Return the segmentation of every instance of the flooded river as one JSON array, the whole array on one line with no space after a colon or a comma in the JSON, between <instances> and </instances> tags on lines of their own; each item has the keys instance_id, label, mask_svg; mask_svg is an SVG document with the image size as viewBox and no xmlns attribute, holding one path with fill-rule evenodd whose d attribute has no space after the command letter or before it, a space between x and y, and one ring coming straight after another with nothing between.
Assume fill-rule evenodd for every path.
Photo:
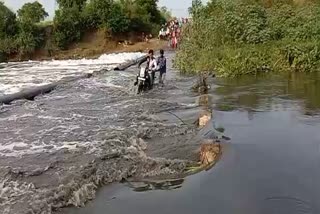
<instances>
[{"instance_id":1,"label":"flooded river","mask_svg":"<svg viewBox=\"0 0 320 214\"><path fill-rule=\"evenodd\" d=\"M143 95L136 95L133 83L137 70L134 66L126 71L110 71L114 64L122 61L109 59L105 61L86 61L36 62L9 64L2 72L5 76L1 81L0 93L9 94L22 88L54 81L69 75L68 71L76 75L105 67L110 68L109 72L90 78L67 83L58 87L51 93L37 97L32 101L21 100L0 107L0 214L55 213L79 214L126 213L201 213L268 214L272 213L295 214L320 213L319 163L320 121L319 111L320 107L320 76L316 74L273 75L241 78L233 80L211 79L211 89L208 95L200 95L189 90L196 78L180 76L174 69L170 69L165 87L158 87ZM221 129L231 140L223 144L223 154L220 161L210 170L164 185L155 185L150 188L132 188L131 182L118 183L128 178L159 177L165 175L174 175L182 171L193 160L197 159L197 149L202 138L216 138L216 132L212 133L213 127ZM201 112L213 109L213 119L208 126L199 132L195 124ZM36 75L38 79L16 78L20 76ZM71 208L75 206L84 206L89 199L94 199L83 208ZM173 53L168 53L169 60L173 58ZM68 209L59 209L66 206L72 207Z\"/></svg>"},{"instance_id":2,"label":"flooded river","mask_svg":"<svg viewBox=\"0 0 320 214\"><path fill-rule=\"evenodd\" d=\"M137 52L135 53L105 54L96 59L65 60L38 61L18 62L0 63L0 96L2 95L15 93L27 88L43 85L58 81L64 78L73 77L99 70L101 69L110 70L118 64L143 56L145 54Z\"/></svg>"},{"instance_id":3,"label":"flooded river","mask_svg":"<svg viewBox=\"0 0 320 214\"><path fill-rule=\"evenodd\" d=\"M172 72L168 75L166 87L156 87L152 92L137 96L133 83L138 69L133 67L125 71L109 71L91 78L83 79L67 83L59 86L51 93L39 96L32 101L22 100L16 101L9 105L3 105L0 109L0 149L0 214L54 213L62 207L69 206L83 206L87 200L94 198L96 192L101 186L135 176L139 177L173 175L181 172L186 167L190 160L198 158L195 150L198 148L197 132L194 124L198 117L200 109L198 102L199 97L189 90L195 78L182 77L176 76L177 72ZM93 70L88 64L78 63L79 73ZM18 68L23 72L26 65L17 63ZM24 79L16 79L16 82L10 81L14 86ZM64 69L63 75L67 75L68 68ZM168 52L169 59L174 55ZM158 142L155 146L149 142ZM177 118L183 117L183 121ZM56 78L62 78L51 75Z\"/></svg>"},{"instance_id":4,"label":"flooded river","mask_svg":"<svg viewBox=\"0 0 320 214\"><path fill-rule=\"evenodd\" d=\"M320 187L319 183L320 177L320 114L320 74L291 74L289 75L275 75L248 77L231 80L215 80L213 87L209 94L212 98L211 108L214 109L214 123L225 130L225 135L231 138L231 142L224 145L223 154L220 161L211 170L188 177L179 188L172 190L156 190L141 192L134 191L126 184L116 184L110 185L99 191L96 199L91 202L84 208L66 210L65 213L72 214L101 214L105 213L116 214L128 213L132 214L151 213L161 214L165 213L180 214L207 213L230 214L320 214Z\"/></svg>"}]
</instances>

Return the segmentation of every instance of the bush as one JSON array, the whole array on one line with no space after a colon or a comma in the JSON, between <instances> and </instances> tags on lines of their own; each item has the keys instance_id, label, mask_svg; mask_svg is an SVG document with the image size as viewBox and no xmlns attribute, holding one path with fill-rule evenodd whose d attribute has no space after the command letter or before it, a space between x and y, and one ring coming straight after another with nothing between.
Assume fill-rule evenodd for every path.
<instances>
[{"instance_id":1,"label":"bush","mask_svg":"<svg viewBox=\"0 0 320 214\"><path fill-rule=\"evenodd\" d=\"M6 38L4 39L0 39L0 62L3 62L7 60L8 56L12 53L16 51L16 45L15 41L11 38Z\"/></svg>"},{"instance_id":2,"label":"bush","mask_svg":"<svg viewBox=\"0 0 320 214\"><path fill-rule=\"evenodd\" d=\"M57 46L62 49L66 49L72 42L76 42L80 40L83 30L82 19L80 11L75 7L71 7L73 8L65 8L57 10L55 15L54 22L54 41Z\"/></svg>"},{"instance_id":3,"label":"bush","mask_svg":"<svg viewBox=\"0 0 320 214\"><path fill-rule=\"evenodd\" d=\"M14 38L17 33L17 26L16 15L1 2L0 3L0 62L6 61L9 55L15 51L15 45Z\"/></svg>"},{"instance_id":4,"label":"bush","mask_svg":"<svg viewBox=\"0 0 320 214\"><path fill-rule=\"evenodd\" d=\"M163 6L160 8L161 17L162 16L165 22L170 21L172 18L172 14L168 9L167 7Z\"/></svg>"},{"instance_id":5,"label":"bush","mask_svg":"<svg viewBox=\"0 0 320 214\"><path fill-rule=\"evenodd\" d=\"M31 32L26 32L22 31L18 36L16 40L16 44L18 48L20 57L23 57L28 56L34 52L37 46L37 44L36 40L34 36Z\"/></svg>"},{"instance_id":6,"label":"bush","mask_svg":"<svg viewBox=\"0 0 320 214\"><path fill-rule=\"evenodd\" d=\"M15 14L0 1L0 59L5 59L9 54L18 53L22 56L29 56L34 50L46 46L47 50L52 50L54 46L63 49L67 49L69 45L80 40L82 33L89 29L96 29L100 28L105 29L108 33L116 35L132 31L149 33L151 32L158 33L161 23L165 22L165 16L169 18L170 14L165 8L162 8L162 14L157 7L157 0L61 0L57 0L60 9L56 11L53 23L53 30L48 33L46 30L48 25L44 23L40 23L48 14L39 2L27 3L18 11L18 22ZM8 40L12 45L5 45Z\"/></svg>"},{"instance_id":7,"label":"bush","mask_svg":"<svg viewBox=\"0 0 320 214\"><path fill-rule=\"evenodd\" d=\"M78 11L82 11L81 10L85 4L86 4L87 0L57 0L58 5L59 3L59 7L60 9L73 8L77 8Z\"/></svg>"},{"instance_id":8,"label":"bush","mask_svg":"<svg viewBox=\"0 0 320 214\"><path fill-rule=\"evenodd\" d=\"M103 17L103 23L104 27L108 28L111 32L112 33L114 34L126 32L128 31L130 22L126 15L123 12L120 5L116 3L115 3L111 6L110 13L105 17Z\"/></svg>"},{"instance_id":9,"label":"bush","mask_svg":"<svg viewBox=\"0 0 320 214\"><path fill-rule=\"evenodd\" d=\"M18 26L19 32L17 36L16 43L20 56L29 56L35 49L43 47L43 46L45 42L45 28L39 26L31 22L31 20L27 21L27 19L24 20L26 21L21 21Z\"/></svg>"},{"instance_id":10,"label":"bush","mask_svg":"<svg viewBox=\"0 0 320 214\"><path fill-rule=\"evenodd\" d=\"M255 74L259 72L274 71L318 71L320 57L319 53L320 35L320 5L311 3L301 6L297 6L287 1L275 4L271 4L266 7L265 1L258 3L248 0L229 1L217 0L211 2L206 6L198 8L193 16L193 21L183 32L181 44L176 56L175 66L185 73L192 73L204 71L210 71L215 73L220 76L228 76L232 77L244 74Z\"/></svg>"},{"instance_id":11,"label":"bush","mask_svg":"<svg viewBox=\"0 0 320 214\"><path fill-rule=\"evenodd\" d=\"M91 0L86 6L84 9L83 14L83 15L85 22L87 28L97 28L102 27L103 22L108 19L109 15L111 11L111 8L113 4L113 0Z\"/></svg>"},{"instance_id":12,"label":"bush","mask_svg":"<svg viewBox=\"0 0 320 214\"><path fill-rule=\"evenodd\" d=\"M127 32L130 22L128 17L124 13L120 4L111 0L91 0L84 10L83 15L86 22L86 28L103 28L109 31L114 34L118 33Z\"/></svg>"},{"instance_id":13,"label":"bush","mask_svg":"<svg viewBox=\"0 0 320 214\"><path fill-rule=\"evenodd\" d=\"M138 1L126 0L117 1L109 0L91 0L86 6L83 11L83 16L86 23L86 28L102 28L107 29L109 33L114 34L123 33L131 31L139 32L142 31L149 33L153 31L159 32L160 25L166 21L164 16L162 16L160 11L157 7L157 1L153 0L136 0ZM168 16L168 12L164 11L165 7L163 10L164 14Z\"/></svg>"},{"instance_id":14,"label":"bush","mask_svg":"<svg viewBox=\"0 0 320 214\"><path fill-rule=\"evenodd\" d=\"M3 2L0 1L0 39L7 38L5 37L10 37L14 36L17 32L17 25L16 16L10 9L5 6Z\"/></svg>"}]
</instances>

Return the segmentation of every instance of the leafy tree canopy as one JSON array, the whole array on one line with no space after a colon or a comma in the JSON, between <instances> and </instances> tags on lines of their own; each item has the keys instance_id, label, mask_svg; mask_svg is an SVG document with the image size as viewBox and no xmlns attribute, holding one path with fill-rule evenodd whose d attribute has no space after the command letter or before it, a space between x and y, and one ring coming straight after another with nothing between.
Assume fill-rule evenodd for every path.
<instances>
[{"instance_id":1,"label":"leafy tree canopy","mask_svg":"<svg viewBox=\"0 0 320 214\"><path fill-rule=\"evenodd\" d=\"M5 6L3 2L0 2L0 38L4 38L8 36L13 36L16 32L17 26L16 17L15 13Z\"/></svg>"},{"instance_id":2,"label":"leafy tree canopy","mask_svg":"<svg viewBox=\"0 0 320 214\"><path fill-rule=\"evenodd\" d=\"M32 3L27 3L23 5L21 9L19 9L17 13L18 13L19 20L26 22L39 23L37 22L43 21L47 16L48 18L48 13L47 13L42 5L37 1L36 1Z\"/></svg>"},{"instance_id":3,"label":"leafy tree canopy","mask_svg":"<svg viewBox=\"0 0 320 214\"><path fill-rule=\"evenodd\" d=\"M71 8L76 6L77 7L79 8L77 9L82 9L85 4L86 4L87 0L57 0L57 4L58 3L60 8Z\"/></svg>"},{"instance_id":4,"label":"leafy tree canopy","mask_svg":"<svg viewBox=\"0 0 320 214\"><path fill-rule=\"evenodd\" d=\"M167 9L168 8L164 6L160 8L160 12L163 18L164 17L167 21L171 19L172 19L172 15L171 12Z\"/></svg>"}]
</instances>

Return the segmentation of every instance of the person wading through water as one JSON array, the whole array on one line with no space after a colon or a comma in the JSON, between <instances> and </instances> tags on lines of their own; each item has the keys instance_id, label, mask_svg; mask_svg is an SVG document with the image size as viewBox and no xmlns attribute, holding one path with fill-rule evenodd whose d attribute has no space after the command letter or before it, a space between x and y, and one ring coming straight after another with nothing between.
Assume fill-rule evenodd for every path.
<instances>
[{"instance_id":1,"label":"person wading through water","mask_svg":"<svg viewBox=\"0 0 320 214\"><path fill-rule=\"evenodd\" d=\"M152 71L151 75L150 90L153 86L155 76L155 72L156 72L158 66L157 65L157 61L154 56L154 52L153 50L149 50L148 55L145 60L141 61L138 65L139 68L142 66L140 65L147 61L147 69ZM135 84L136 85L138 81L138 78L137 81Z\"/></svg>"},{"instance_id":2,"label":"person wading through water","mask_svg":"<svg viewBox=\"0 0 320 214\"><path fill-rule=\"evenodd\" d=\"M164 82L166 74L166 59L164 55L164 50L161 49L160 51L160 55L157 59L158 69L160 72L159 80L159 84L163 86L164 84Z\"/></svg>"}]
</instances>

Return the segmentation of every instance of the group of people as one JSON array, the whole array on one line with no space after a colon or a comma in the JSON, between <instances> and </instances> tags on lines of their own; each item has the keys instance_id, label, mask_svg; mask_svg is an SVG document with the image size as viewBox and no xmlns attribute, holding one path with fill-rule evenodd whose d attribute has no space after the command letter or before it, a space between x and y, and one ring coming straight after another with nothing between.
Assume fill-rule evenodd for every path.
<instances>
[{"instance_id":1,"label":"group of people","mask_svg":"<svg viewBox=\"0 0 320 214\"><path fill-rule=\"evenodd\" d=\"M155 58L153 50L149 50L148 55L145 60L140 62L138 66L140 68L141 64L145 62L147 62L146 71L146 75L149 75L147 71L151 71L151 76L147 79L151 80L150 84L150 88L152 88L154 84L155 76L156 72L159 72L159 85L163 86L166 75L167 65L166 57L164 55L164 51L162 48L160 51L160 56L156 58ZM172 48L176 48L178 47L178 43L180 39L181 31L182 27L189 22L189 19L185 18L180 18L182 19L175 19L170 21L163 26L159 33L159 39L165 39L169 40L169 44ZM138 83L138 78L141 74L138 74L136 80L135 85L139 84ZM143 33L143 37L145 36Z\"/></svg>"},{"instance_id":2,"label":"group of people","mask_svg":"<svg viewBox=\"0 0 320 214\"><path fill-rule=\"evenodd\" d=\"M156 58L155 58L153 50L149 50L148 55L145 60L140 62L138 66L139 67L140 67L142 63L147 62L147 70L151 71L151 77L147 78L151 80L150 85L150 89L153 87L155 78L155 73L158 72L159 72L159 85L163 86L166 74L167 66L166 62L166 58L164 55L164 51L162 48L160 51L160 56ZM136 86L138 83L138 79L139 75L138 74L135 84Z\"/></svg>"},{"instance_id":3,"label":"group of people","mask_svg":"<svg viewBox=\"0 0 320 214\"><path fill-rule=\"evenodd\" d=\"M180 40L181 30L183 26L184 25L188 23L190 21L186 18L183 18L179 19L175 19L170 21L163 26L162 27L159 33L158 39L164 39L169 40L169 46L175 49L178 47L178 44Z\"/></svg>"}]
</instances>

